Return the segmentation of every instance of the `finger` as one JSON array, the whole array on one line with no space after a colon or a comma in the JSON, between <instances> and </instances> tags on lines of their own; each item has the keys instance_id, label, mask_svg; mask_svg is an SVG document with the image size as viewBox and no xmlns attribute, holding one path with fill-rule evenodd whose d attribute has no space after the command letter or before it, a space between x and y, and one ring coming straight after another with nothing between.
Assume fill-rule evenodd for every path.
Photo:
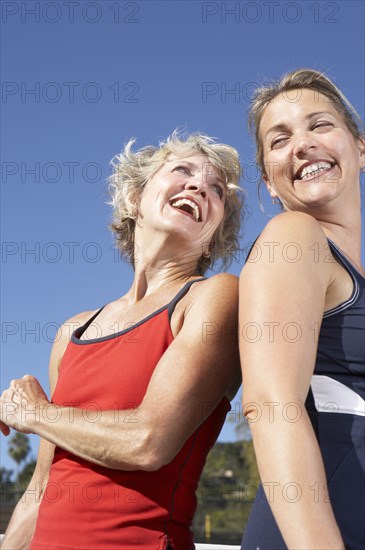
<instances>
[{"instance_id":1,"label":"finger","mask_svg":"<svg viewBox=\"0 0 365 550\"><path fill-rule=\"evenodd\" d=\"M17 413L19 409L19 405L15 403L11 400L9 399L5 399L1 398L0 403L0 417L3 421L7 422L7 417L11 417Z\"/></svg>"},{"instance_id":2,"label":"finger","mask_svg":"<svg viewBox=\"0 0 365 550\"><path fill-rule=\"evenodd\" d=\"M25 380L31 381L38 382L38 381L33 375L27 374L23 376L22 379Z\"/></svg>"},{"instance_id":3,"label":"finger","mask_svg":"<svg viewBox=\"0 0 365 550\"><path fill-rule=\"evenodd\" d=\"M1 396L1 400L5 402L12 402L14 393L15 393L15 390L9 388L5 390L4 390Z\"/></svg>"},{"instance_id":4,"label":"finger","mask_svg":"<svg viewBox=\"0 0 365 550\"><path fill-rule=\"evenodd\" d=\"M10 383L9 388L14 389L18 384L18 380L16 379L12 379Z\"/></svg>"}]
</instances>

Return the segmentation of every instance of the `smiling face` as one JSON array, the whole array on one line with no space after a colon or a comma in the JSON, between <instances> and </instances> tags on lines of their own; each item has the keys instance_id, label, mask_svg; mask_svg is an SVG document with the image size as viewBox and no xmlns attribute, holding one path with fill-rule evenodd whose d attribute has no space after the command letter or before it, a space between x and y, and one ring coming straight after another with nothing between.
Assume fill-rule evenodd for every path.
<instances>
[{"instance_id":1,"label":"smiling face","mask_svg":"<svg viewBox=\"0 0 365 550\"><path fill-rule=\"evenodd\" d=\"M227 190L221 173L209 160L206 156L199 154L194 154L184 157L170 156L167 161L147 183L139 204L137 227L172 234L197 245L202 253L202 245L206 249L211 240L214 233L224 218L224 208Z\"/></svg>"},{"instance_id":2,"label":"smiling face","mask_svg":"<svg viewBox=\"0 0 365 550\"><path fill-rule=\"evenodd\" d=\"M286 97L280 94L266 107L261 120L260 137L262 142L265 171L264 180L272 197L279 197L286 209L306 211L325 206L332 201L342 201L355 192L355 187L359 185L359 170L364 161L365 147L363 142L355 140L338 111L326 96L307 89L286 92Z\"/></svg>"}]
</instances>

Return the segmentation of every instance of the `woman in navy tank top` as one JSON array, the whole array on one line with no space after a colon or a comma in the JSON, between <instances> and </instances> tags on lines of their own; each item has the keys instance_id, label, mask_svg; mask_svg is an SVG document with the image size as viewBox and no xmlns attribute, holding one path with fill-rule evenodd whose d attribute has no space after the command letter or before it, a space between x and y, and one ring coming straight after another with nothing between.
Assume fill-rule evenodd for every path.
<instances>
[{"instance_id":1,"label":"woman in navy tank top","mask_svg":"<svg viewBox=\"0 0 365 550\"><path fill-rule=\"evenodd\" d=\"M237 339L238 302L238 279L226 273L204 279L205 270L217 259L227 262L238 244L241 202L239 191L240 164L236 150L200 134L182 137L174 133L166 142L134 152L131 141L115 160L111 188L114 211L113 227L121 253L134 265L134 279L129 292L99 309L79 314L64 324L57 335L51 357L50 368L52 405L35 378L28 376L12 382L1 398L1 429L6 436L10 426L22 432L34 432L42 437L36 470L28 489L16 508L1 549L30 548L36 550L133 550L191 550L195 547L191 526L197 503L195 493L207 454L217 438L240 382L240 372Z\"/></svg>"},{"instance_id":2,"label":"woman in navy tank top","mask_svg":"<svg viewBox=\"0 0 365 550\"><path fill-rule=\"evenodd\" d=\"M261 483L242 542L243 550L282 550L286 548L302 550L360 550L365 548L364 403L365 396L364 319L365 295L361 251L360 173L365 165L365 140L358 114L332 81L318 71L303 69L283 76L277 84L258 89L251 109L251 122L256 132L257 158L265 184L273 200L281 203L283 212L272 219L256 241L241 275L240 284L240 348L243 373L243 409L251 428L261 479Z\"/></svg>"}]
</instances>

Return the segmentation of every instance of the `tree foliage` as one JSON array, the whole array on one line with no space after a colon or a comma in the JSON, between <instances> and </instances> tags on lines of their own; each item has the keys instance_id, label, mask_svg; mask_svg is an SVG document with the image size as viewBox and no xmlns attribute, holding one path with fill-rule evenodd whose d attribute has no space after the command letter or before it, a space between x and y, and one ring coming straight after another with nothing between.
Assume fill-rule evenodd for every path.
<instances>
[{"instance_id":1,"label":"tree foliage","mask_svg":"<svg viewBox=\"0 0 365 550\"><path fill-rule=\"evenodd\" d=\"M209 455L201 478L197 493L198 499L198 506L194 521L194 528L195 540L199 542L209 542L217 544L240 544L242 536L259 484L259 475L257 469L252 440L232 443L216 443ZM210 524L210 530L206 529Z\"/></svg>"},{"instance_id":2,"label":"tree foliage","mask_svg":"<svg viewBox=\"0 0 365 550\"><path fill-rule=\"evenodd\" d=\"M9 441L9 447L8 452L11 457L16 463L19 468L21 462L25 461L31 449L28 437L24 434L16 431Z\"/></svg>"},{"instance_id":3,"label":"tree foliage","mask_svg":"<svg viewBox=\"0 0 365 550\"><path fill-rule=\"evenodd\" d=\"M8 470L7 468L1 467L0 468L0 483L11 483L11 479L13 472L13 470Z\"/></svg>"}]
</instances>

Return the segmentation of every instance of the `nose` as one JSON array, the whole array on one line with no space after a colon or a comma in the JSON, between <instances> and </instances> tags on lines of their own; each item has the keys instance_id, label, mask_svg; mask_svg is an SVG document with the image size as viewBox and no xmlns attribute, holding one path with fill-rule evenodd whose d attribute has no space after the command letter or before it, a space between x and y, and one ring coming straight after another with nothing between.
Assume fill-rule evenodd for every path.
<instances>
[{"instance_id":1,"label":"nose","mask_svg":"<svg viewBox=\"0 0 365 550\"><path fill-rule=\"evenodd\" d=\"M203 176L201 177L196 177L189 180L185 185L185 189L187 190L194 191L200 194L202 198L206 199L207 193L206 184L203 180Z\"/></svg>"},{"instance_id":2,"label":"nose","mask_svg":"<svg viewBox=\"0 0 365 550\"><path fill-rule=\"evenodd\" d=\"M318 144L313 135L309 132L301 132L294 137L293 150L293 154L299 158L306 154L310 150L315 150Z\"/></svg>"}]
</instances>

